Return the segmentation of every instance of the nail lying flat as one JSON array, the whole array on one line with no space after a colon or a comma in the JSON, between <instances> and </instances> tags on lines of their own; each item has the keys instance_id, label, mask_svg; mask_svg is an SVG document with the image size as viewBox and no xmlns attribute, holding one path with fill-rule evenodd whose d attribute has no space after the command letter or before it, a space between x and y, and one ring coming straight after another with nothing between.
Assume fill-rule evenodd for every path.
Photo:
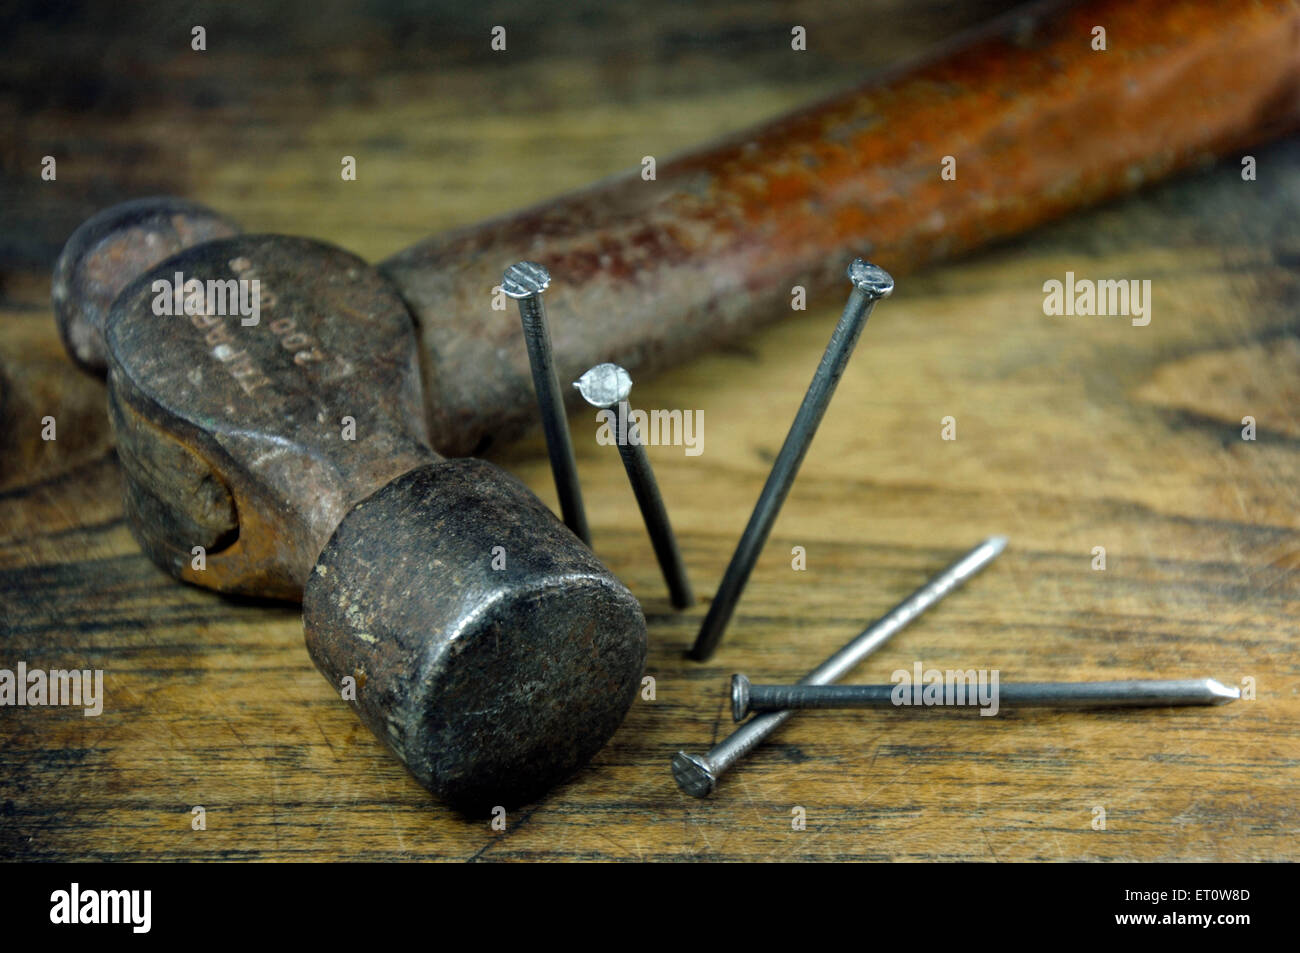
<instances>
[{"instance_id":1,"label":"nail lying flat","mask_svg":"<svg viewBox=\"0 0 1300 953\"><path fill-rule=\"evenodd\" d=\"M694 597L664 503L637 425L629 422L626 434L617 434L616 443L669 591L674 608L683 609L694 605ZM616 364L604 363L591 368L573 385L588 403L600 409L622 408L621 415L624 420L631 421L631 412L626 402L633 382L625 369Z\"/></svg>"},{"instance_id":2,"label":"nail lying flat","mask_svg":"<svg viewBox=\"0 0 1300 953\"><path fill-rule=\"evenodd\" d=\"M853 289L753 511L689 655L699 662L711 657L721 640L741 593L757 561L866 322L876 302L892 294L894 280L884 270L861 259L854 259L847 271Z\"/></svg>"},{"instance_id":3,"label":"nail lying flat","mask_svg":"<svg viewBox=\"0 0 1300 953\"><path fill-rule=\"evenodd\" d=\"M1175 680L1130 680L1087 682L1041 682L1007 683L996 686L996 698L999 705L1070 708L1153 707L1225 704L1240 697L1239 690L1207 678ZM770 712L803 709L874 708L904 707L895 699L900 687L896 684L852 685L792 685L753 684L743 675L733 675L731 690L733 717L739 723L751 712ZM979 706L980 702L972 684L961 705L941 704L921 706L931 708Z\"/></svg>"},{"instance_id":4,"label":"nail lying flat","mask_svg":"<svg viewBox=\"0 0 1300 953\"><path fill-rule=\"evenodd\" d=\"M1004 536L987 539L935 576L862 632L802 680L802 684L823 685L836 681L888 641L891 637L972 577L1001 553L1007 544ZM714 790L718 778L741 758L770 735L793 714L792 709L761 715L747 722L703 756L692 755L680 750L672 759L672 772L681 791L696 797L706 797Z\"/></svg>"},{"instance_id":5,"label":"nail lying flat","mask_svg":"<svg viewBox=\"0 0 1300 953\"><path fill-rule=\"evenodd\" d=\"M542 298L550 283L550 273L539 263L524 261L511 266L504 273L501 288L506 295L517 300L545 437L564 523L585 543L590 546L591 538L582 498L574 453L555 366L550 334Z\"/></svg>"}]
</instances>

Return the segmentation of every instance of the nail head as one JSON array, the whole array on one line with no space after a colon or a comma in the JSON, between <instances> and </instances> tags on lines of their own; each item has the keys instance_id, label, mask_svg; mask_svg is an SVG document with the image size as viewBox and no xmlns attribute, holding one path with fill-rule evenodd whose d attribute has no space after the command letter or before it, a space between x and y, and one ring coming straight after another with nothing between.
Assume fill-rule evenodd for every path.
<instances>
[{"instance_id":1,"label":"nail head","mask_svg":"<svg viewBox=\"0 0 1300 953\"><path fill-rule=\"evenodd\" d=\"M847 274L849 279L857 289L877 299L882 299L889 296L894 288L893 278L883 269L860 258L856 258L848 267Z\"/></svg>"},{"instance_id":2,"label":"nail head","mask_svg":"<svg viewBox=\"0 0 1300 953\"><path fill-rule=\"evenodd\" d=\"M511 266L505 271L501 286L503 292L513 299L522 299L542 294L549 287L550 275L545 267L535 262L523 261Z\"/></svg>"},{"instance_id":3,"label":"nail head","mask_svg":"<svg viewBox=\"0 0 1300 953\"><path fill-rule=\"evenodd\" d=\"M740 722L749 714L750 695L750 680L744 675L734 673L731 684L731 695L733 715L733 721Z\"/></svg>"},{"instance_id":4,"label":"nail head","mask_svg":"<svg viewBox=\"0 0 1300 953\"><path fill-rule=\"evenodd\" d=\"M680 751L672 758L672 771L679 788L684 792L695 797L704 797L712 793L716 784L716 777L707 759Z\"/></svg>"},{"instance_id":5,"label":"nail head","mask_svg":"<svg viewBox=\"0 0 1300 953\"><path fill-rule=\"evenodd\" d=\"M588 403L595 407L606 408L619 404L628 398L632 385L632 381L628 372L621 366L611 363L602 363L591 368L582 375L574 385Z\"/></svg>"}]
</instances>

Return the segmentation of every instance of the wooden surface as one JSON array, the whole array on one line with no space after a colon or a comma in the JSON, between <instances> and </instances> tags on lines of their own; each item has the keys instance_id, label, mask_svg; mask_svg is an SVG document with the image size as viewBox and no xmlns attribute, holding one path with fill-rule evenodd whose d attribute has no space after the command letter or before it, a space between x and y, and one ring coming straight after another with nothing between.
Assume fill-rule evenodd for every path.
<instances>
[{"instance_id":1,"label":"wooden surface","mask_svg":"<svg viewBox=\"0 0 1300 953\"><path fill-rule=\"evenodd\" d=\"M48 305L50 263L69 232L96 208L135 195L168 190L211 203L256 230L316 235L377 259L431 231L505 210L762 118L850 81L998 9L973 4L955 19L938 4L665 6L653 17L593 3L546 14L495 7L428 17L299 7L274 16L230 7L210 16L208 54L188 51L189 26L208 15L199 7L67 20L14 15L0 62L0 116L5 120L0 238L0 368L6 380L0 468L0 667L104 668L108 698L98 719L65 709L0 708L0 857L30 859L937 859L1007 860L1296 859L1300 825L1300 681L1294 640L1300 589L1299 490L1300 141L1257 149L1259 181L1243 183L1235 160L951 266L908 278L872 318L719 653L708 665L682 658L706 607L672 612L616 453L595 443L595 421L572 420L596 550L644 602L657 698L641 701L592 765L545 800L509 814L503 833L435 804L357 721L308 661L296 607L234 600L176 583L141 556L124 523L101 388L63 358ZM1221 708L1090 713L848 712L803 713L729 775L707 802L678 793L667 767L676 749L702 752L731 729L725 686L733 670L771 682L799 677L956 555L993 532L1012 540L993 567L863 665L850 680L884 682L897 667L999 668L1003 680L1212 675L1233 685L1254 677L1259 697ZM704 411L704 454L650 450L699 595L716 586L837 315L797 313L738 352L709 355L635 389L639 406ZM1151 279L1153 320L1141 329L1122 317L1045 317L1041 284L1070 270L1080 277ZM494 456L555 504L540 436ZM808 26L809 52L789 54L789 24ZM509 53L488 52L488 29L508 24ZM358 182L338 181L340 155L358 156ZM39 181L42 155L58 156L58 182ZM58 418L57 442L38 439L44 414ZM1258 440L1240 439L1244 415L1257 418ZM807 571L791 570L793 546L807 548ZM957 440L942 441L940 419L956 417ZM207 809L207 830L190 830L193 806ZM1106 547L1106 571L1091 569L1093 546ZM791 830L794 807L806 810L806 830Z\"/></svg>"}]
</instances>

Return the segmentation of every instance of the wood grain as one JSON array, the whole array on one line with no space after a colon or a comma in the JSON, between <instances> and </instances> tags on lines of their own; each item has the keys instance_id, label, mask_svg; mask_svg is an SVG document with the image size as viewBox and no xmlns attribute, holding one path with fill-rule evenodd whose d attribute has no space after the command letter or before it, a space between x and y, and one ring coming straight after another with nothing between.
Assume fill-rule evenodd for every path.
<instances>
[{"instance_id":1,"label":"wood grain","mask_svg":"<svg viewBox=\"0 0 1300 953\"><path fill-rule=\"evenodd\" d=\"M30 859L816 859L1125 860L1296 859L1300 825L1300 681L1295 646L1300 560L1297 307L1300 303L1300 141L1257 150L1259 180L1245 183L1233 161L906 282L873 316L717 657L704 666L683 659L706 607L673 613L614 448L597 446L593 419L571 420L597 552L642 600L650 625L655 701L638 700L624 726L587 770L495 831L435 804L377 744L309 663L296 607L227 598L176 583L142 557L124 523L101 386L62 358L48 303L50 260L71 228L98 205L163 187L215 204L253 228L316 235L375 259L436 228L484 217L768 115L959 28L938 3L860 9L828 3L792 11L782 4L678 6L653 19L594 5L522 16L508 58L488 59L487 28L513 15L502 6L414 23L386 7L364 18L330 6L323 17L222 12L205 59L187 51L187 8L136 25L30 21L13 30L0 107L22 132L2 156L8 215L0 230L0 370L5 382L0 502L0 666L104 668L108 700L100 718L58 709L0 708L0 857ZM678 793L667 767L677 748L700 752L731 730L725 683L733 670L770 682L800 676L961 551L995 532L1012 544L990 569L863 665L853 680L879 682L900 666L999 668L1004 680L1212 675L1232 684L1254 677L1259 698L1217 708L1087 713L825 712L800 714L700 802ZM699 594L716 585L837 316L822 310L795 314L740 350L706 356L635 389L637 406L704 411L704 454L657 446L650 453ZM1152 324L1134 328L1125 317L1045 317L1042 283L1069 270L1081 277L1151 279ZM544 449L538 436L494 456L555 505ZM808 25L811 50L794 67L786 54L790 21ZM337 182L338 155L359 156L359 182ZM39 182L39 155L59 154L59 181ZM39 440L44 414L58 418L58 441ZM41 82L57 52L73 73ZM807 548L807 571L791 570L791 547ZM207 808L207 831L191 831L193 806ZM941 418L956 417L957 440L940 439ZM1240 439L1245 415L1257 419L1257 440ZM1106 571L1091 569L1093 546L1106 547ZM807 830L791 830L793 807L807 810ZM1095 806L1106 809L1107 830L1092 829Z\"/></svg>"}]
</instances>

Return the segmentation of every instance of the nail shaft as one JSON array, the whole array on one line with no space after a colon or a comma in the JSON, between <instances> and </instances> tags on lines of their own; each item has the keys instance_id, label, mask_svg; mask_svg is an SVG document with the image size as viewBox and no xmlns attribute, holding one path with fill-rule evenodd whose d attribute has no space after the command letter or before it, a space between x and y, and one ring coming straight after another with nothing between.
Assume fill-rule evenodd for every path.
<instances>
[{"instance_id":1,"label":"nail shaft","mask_svg":"<svg viewBox=\"0 0 1300 953\"><path fill-rule=\"evenodd\" d=\"M1076 708L1187 706L1192 705L1220 705L1239 698L1239 689L1228 687L1213 679L1183 679L1179 680L1127 680L1092 682L1035 682L998 684L994 688L997 706ZM814 686L801 684L787 685L752 684L744 675L735 675L732 681L733 718L741 722L750 712L767 712L797 709L847 709L904 707L897 699L900 686L896 684ZM922 705L927 708L980 706L984 704L974 685L963 686L960 705ZM913 690L910 685L906 690L910 699Z\"/></svg>"},{"instance_id":2,"label":"nail shaft","mask_svg":"<svg viewBox=\"0 0 1300 953\"><path fill-rule=\"evenodd\" d=\"M632 421L632 412L627 400L632 384L630 376L624 368L614 364L606 363L591 368L573 385L592 406L606 410L617 410L619 417L628 423L626 433L619 428L616 443L670 594L674 608L682 609L694 605L694 596L652 467L637 426Z\"/></svg>"},{"instance_id":3,"label":"nail shaft","mask_svg":"<svg viewBox=\"0 0 1300 953\"><path fill-rule=\"evenodd\" d=\"M823 685L837 681L906 626L976 574L1001 553L1007 543L1005 537L990 537L927 582L802 679L800 685ZM714 790L717 780L741 758L770 735L793 714L792 709L760 715L748 721L702 757L679 751L672 760L673 777L684 792L696 797L706 797Z\"/></svg>"},{"instance_id":4,"label":"nail shaft","mask_svg":"<svg viewBox=\"0 0 1300 953\"><path fill-rule=\"evenodd\" d=\"M684 609L694 604L694 597L674 534L671 528L658 486L654 479L646 449L640 444L620 444L619 451L648 531L658 562L670 592L671 602L675 608Z\"/></svg>"},{"instance_id":5,"label":"nail shaft","mask_svg":"<svg viewBox=\"0 0 1300 953\"><path fill-rule=\"evenodd\" d=\"M591 545L590 532L583 504L575 457L557 374L542 295L549 285L550 277L544 266L531 262L519 262L506 270L501 287L506 295L517 300L554 480L564 523L585 543Z\"/></svg>"},{"instance_id":6,"label":"nail shaft","mask_svg":"<svg viewBox=\"0 0 1300 953\"><path fill-rule=\"evenodd\" d=\"M854 288L842 314L726 571L689 655L699 662L711 657L721 640L743 590L767 539L875 302L889 295L893 289L893 280L883 269L856 258L847 271Z\"/></svg>"}]
</instances>

